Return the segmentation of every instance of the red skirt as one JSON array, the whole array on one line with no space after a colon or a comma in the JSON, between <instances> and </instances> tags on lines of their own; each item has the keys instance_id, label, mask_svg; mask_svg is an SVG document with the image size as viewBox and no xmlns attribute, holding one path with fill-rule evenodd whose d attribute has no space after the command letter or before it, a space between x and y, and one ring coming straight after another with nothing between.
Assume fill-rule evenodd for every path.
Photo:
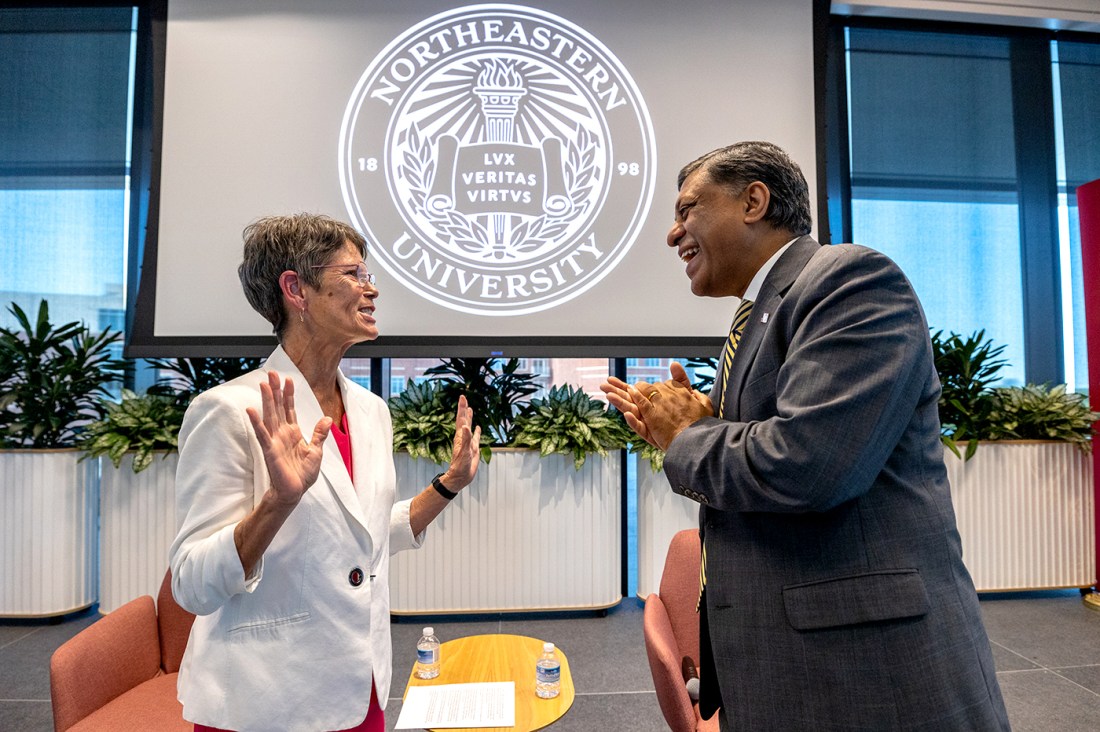
<instances>
[{"instance_id":1,"label":"red skirt","mask_svg":"<svg viewBox=\"0 0 1100 732\"><path fill-rule=\"evenodd\" d=\"M368 713L364 721L357 726L338 732L385 732L384 711L379 705L374 684L371 683L371 698ZM231 732L218 728L198 724L194 725L195 732Z\"/></svg>"}]
</instances>

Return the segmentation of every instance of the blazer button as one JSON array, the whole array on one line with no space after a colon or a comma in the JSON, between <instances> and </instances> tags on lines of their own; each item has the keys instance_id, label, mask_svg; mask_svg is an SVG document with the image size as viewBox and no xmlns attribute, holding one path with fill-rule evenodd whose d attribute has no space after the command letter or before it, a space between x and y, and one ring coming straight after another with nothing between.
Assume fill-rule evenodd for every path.
<instances>
[{"instance_id":1,"label":"blazer button","mask_svg":"<svg viewBox=\"0 0 1100 732\"><path fill-rule=\"evenodd\" d=\"M352 587L358 587L363 583L364 577L364 573L362 569L357 566L350 571L348 578L349 582Z\"/></svg>"}]
</instances>

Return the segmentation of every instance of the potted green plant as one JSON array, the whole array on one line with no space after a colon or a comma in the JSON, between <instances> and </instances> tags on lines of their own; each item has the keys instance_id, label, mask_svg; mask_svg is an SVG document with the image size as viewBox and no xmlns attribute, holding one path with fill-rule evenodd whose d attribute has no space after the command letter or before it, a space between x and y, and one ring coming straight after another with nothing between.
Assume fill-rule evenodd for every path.
<instances>
[{"instance_id":1,"label":"potted green plant","mask_svg":"<svg viewBox=\"0 0 1100 732\"><path fill-rule=\"evenodd\" d=\"M399 498L408 498L421 490L450 458L455 410L459 396L465 394L482 429L482 466L475 480L439 519L444 525L421 550L394 555L391 566L391 611L397 614L433 612L485 612L609 607L621 601L619 519L621 496L621 460L610 451L625 445L625 425L600 402L570 387L555 387L544 398L527 399L538 390L533 376L519 371L518 360L448 359L426 373L431 378L390 399ZM548 552L553 555L553 572L546 572Z\"/></svg>"},{"instance_id":2,"label":"potted green plant","mask_svg":"<svg viewBox=\"0 0 1100 732\"><path fill-rule=\"evenodd\" d=\"M604 403L569 385L552 387L544 398L534 398L515 420L515 446L538 450L543 457L553 454L564 454L572 457L575 469L580 470L591 453L607 458L610 450L619 450L626 446L634 435L618 412Z\"/></svg>"},{"instance_id":3,"label":"potted green plant","mask_svg":"<svg viewBox=\"0 0 1100 732\"><path fill-rule=\"evenodd\" d=\"M120 401L106 401L104 417L88 426L81 444L87 457L97 458L101 474L100 515L99 612L108 613L142 593L156 595L166 567L168 549L177 532L175 489L178 435L186 408L197 394L260 366L261 358L196 358L150 359L150 364L161 371L160 379L142 395L124 390Z\"/></svg>"},{"instance_id":4,"label":"potted green plant","mask_svg":"<svg viewBox=\"0 0 1100 732\"><path fill-rule=\"evenodd\" d=\"M1028 385L993 389L988 440L1045 440L1070 443L1085 453L1091 453L1094 426L1100 415L1090 409L1086 395L1067 391L1065 385L1049 386Z\"/></svg>"},{"instance_id":5,"label":"potted green plant","mask_svg":"<svg viewBox=\"0 0 1100 732\"><path fill-rule=\"evenodd\" d=\"M87 424L103 415L102 398L120 377L122 364L111 353L120 336L108 330L95 334L80 321L57 325L50 321L48 303L42 300L34 321L14 302L8 308L19 328L0 328L0 467L3 473L4 505L13 508L0 513L0 555L14 558L0 578L0 616L38 616L64 614L94 604L98 594L96 570L98 476L93 463L81 464L76 444Z\"/></svg>"},{"instance_id":6,"label":"potted green plant","mask_svg":"<svg viewBox=\"0 0 1100 732\"><path fill-rule=\"evenodd\" d=\"M437 464L446 465L451 457L454 434L454 410L444 398L442 384L437 380L426 380L420 383L409 379L405 391L390 398L388 403L393 429L393 444L395 452L405 452L412 459L425 459Z\"/></svg>"},{"instance_id":7,"label":"potted green plant","mask_svg":"<svg viewBox=\"0 0 1100 732\"><path fill-rule=\"evenodd\" d=\"M945 446L958 457L968 459L974 455L981 440L989 437L991 424L990 419L993 410L992 385L1000 379L999 372L1007 363L1001 356L1005 346L994 346L991 340L986 338L983 329L967 337L952 333L945 336L941 330L931 334L935 367L941 383L939 410L941 425L941 438ZM960 453L958 446L960 442L967 443L965 457Z\"/></svg>"},{"instance_id":8,"label":"potted green plant","mask_svg":"<svg viewBox=\"0 0 1100 732\"><path fill-rule=\"evenodd\" d=\"M123 388L120 402L108 402L103 418L87 426L80 444L87 458L107 457L115 468L121 468L123 462L128 456L133 473L140 473L151 465L156 454L161 453L162 459L178 448L178 433L183 421L184 409L173 397L151 394L140 395Z\"/></svg>"},{"instance_id":9,"label":"potted green plant","mask_svg":"<svg viewBox=\"0 0 1100 732\"><path fill-rule=\"evenodd\" d=\"M444 366L430 369L425 374L447 375L419 382L409 381L404 392L390 398L388 405L393 425L394 450L441 464L449 462L454 432L453 422L458 395L465 393L475 412L475 424L482 427L482 459L491 462L491 447L536 449L544 457L556 453L572 455L577 470L584 466L587 455L596 454L606 458L609 450L625 447L634 436L616 410L569 385L552 387L545 397L522 403L519 398L538 390L530 375L516 373L515 358L499 373L488 359L446 359ZM478 408L485 410L479 418Z\"/></svg>"},{"instance_id":10,"label":"potted green plant","mask_svg":"<svg viewBox=\"0 0 1100 732\"><path fill-rule=\"evenodd\" d=\"M452 418L460 396L465 395L468 404L473 409L475 426L482 428L482 459L489 463L492 457L491 447L509 447L514 443L515 431L513 420L526 403L526 399L539 388L534 375L519 371L519 359L511 358L498 366L498 359L480 358L443 358L440 365L426 370L425 375L438 380L442 402L449 410Z\"/></svg>"},{"instance_id":11,"label":"potted green plant","mask_svg":"<svg viewBox=\"0 0 1100 732\"><path fill-rule=\"evenodd\" d=\"M108 403L104 417L88 426L81 444L87 458L98 459L101 479L100 510L99 611L108 614L138 595L155 593L166 567L168 549L176 531L174 487L178 433L185 409L171 396L147 394L139 395L123 389L121 401Z\"/></svg>"},{"instance_id":12,"label":"potted green plant","mask_svg":"<svg viewBox=\"0 0 1100 732\"><path fill-rule=\"evenodd\" d=\"M0 448L54 449L75 447L85 424L103 415L102 397L109 395L108 386L121 380L122 362L114 358L111 349L120 340L120 334L106 330L96 335L80 321L54 325L50 320L47 300L40 301L35 323L14 301L8 308L20 326L19 331L0 327Z\"/></svg>"},{"instance_id":13,"label":"potted green plant","mask_svg":"<svg viewBox=\"0 0 1100 732\"><path fill-rule=\"evenodd\" d=\"M932 334L936 365L943 388L940 405L944 454L965 561L979 590L1034 589L1089 586L1096 580L1093 517L1093 471L1089 453L1093 426L1100 414L1090 411L1084 396L1068 391L1065 386L996 386L999 371L1006 363L999 357L1003 350L979 331L969 336Z\"/></svg>"}]
</instances>

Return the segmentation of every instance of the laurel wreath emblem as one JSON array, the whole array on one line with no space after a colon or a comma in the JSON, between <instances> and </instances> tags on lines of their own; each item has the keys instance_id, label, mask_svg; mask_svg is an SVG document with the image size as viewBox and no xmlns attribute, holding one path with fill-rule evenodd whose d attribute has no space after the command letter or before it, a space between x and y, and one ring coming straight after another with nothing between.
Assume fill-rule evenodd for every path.
<instances>
[{"instance_id":1,"label":"laurel wreath emblem","mask_svg":"<svg viewBox=\"0 0 1100 732\"><path fill-rule=\"evenodd\" d=\"M408 207L419 212L429 221L441 240L474 257L493 260L516 260L551 243L567 229L572 222L586 214L590 206L589 196L598 179L596 162L597 142L588 129L578 126L572 139L564 140L566 152L563 162L565 187L572 206L561 215L544 214L527 218L511 230L507 242L493 243L487 228L478 221L454 209L437 211L426 205L436 168L432 140L425 138L415 123L399 134L397 141L402 162L394 167L394 175L405 180L409 189Z\"/></svg>"}]
</instances>

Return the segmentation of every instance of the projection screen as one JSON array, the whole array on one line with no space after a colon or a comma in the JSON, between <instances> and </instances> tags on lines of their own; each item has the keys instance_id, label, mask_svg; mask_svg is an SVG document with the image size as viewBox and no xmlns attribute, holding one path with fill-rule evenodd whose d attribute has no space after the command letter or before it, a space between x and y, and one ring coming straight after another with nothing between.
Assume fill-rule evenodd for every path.
<instances>
[{"instance_id":1,"label":"projection screen","mask_svg":"<svg viewBox=\"0 0 1100 732\"><path fill-rule=\"evenodd\" d=\"M602 356L709 355L719 347L737 303L693 297L681 263L666 243L680 166L705 152L741 139L765 139L785 147L798 162L815 190L812 0L550 1L527 5L364 0L316 1L169 0L163 54L162 104L155 114L161 137L130 356L267 353L272 328L245 301L237 277L243 227L261 216L308 211L352 222L368 239L368 264L378 279L377 313L381 338L351 355L393 356L452 355Z\"/></svg>"}]
</instances>

